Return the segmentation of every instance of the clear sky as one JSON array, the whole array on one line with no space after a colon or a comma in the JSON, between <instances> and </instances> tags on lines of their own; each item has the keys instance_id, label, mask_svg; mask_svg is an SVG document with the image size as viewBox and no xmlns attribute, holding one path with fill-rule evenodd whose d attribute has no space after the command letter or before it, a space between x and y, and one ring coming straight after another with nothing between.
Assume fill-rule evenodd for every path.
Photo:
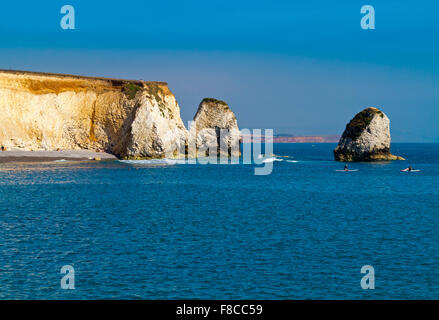
<instances>
[{"instance_id":1,"label":"clear sky","mask_svg":"<svg viewBox=\"0 0 439 320\"><path fill-rule=\"evenodd\" d=\"M303 135L341 134L345 125L356 113L369 106L379 107L391 118L391 130L394 141L439 142L439 0L408 1L404 0L264 1L222 1L210 0L162 1L134 0L128 1L64 0L60 1L7 1L0 4L0 68L166 81L178 99L184 122L191 120L202 98L213 97L226 100L236 114L240 128L273 128L275 132ZM75 30L64 30L60 28L61 8L65 3L75 7ZM361 7L367 4L375 7L375 30L364 30L360 28Z\"/></svg>"}]
</instances>

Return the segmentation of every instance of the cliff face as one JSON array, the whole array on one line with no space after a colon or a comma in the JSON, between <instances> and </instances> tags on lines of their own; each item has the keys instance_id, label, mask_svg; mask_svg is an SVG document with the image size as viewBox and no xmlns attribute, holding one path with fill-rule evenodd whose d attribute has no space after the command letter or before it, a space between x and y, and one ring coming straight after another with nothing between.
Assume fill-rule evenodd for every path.
<instances>
[{"instance_id":1,"label":"cliff face","mask_svg":"<svg viewBox=\"0 0 439 320\"><path fill-rule=\"evenodd\" d=\"M240 153L239 144L240 146L240 133L235 115L231 110L226 102L210 98L205 98L200 104L189 132L190 139L195 142L198 156L208 156L214 154L225 156L239 157Z\"/></svg>"},{"instance_id":2,"label":"cliff face","mask_svg":"<svg viewBox=\"0 0 439 320\"><path fill-rule=\"evenodd\" d=\"M180 156L184 153L187 132L181 120L179 106L166 83L122 80L12 71L0 71L0 144L8 149L35 150L78 149L103 150L124 158L155 158L167 155Z\"/></svg>"},{"instance_id":3,"label":"cliff face","mask_svg":"<svg viewBox=\"0 0 439 320\"><path fill-rule=\"evenodd\" d=\"M367 108L359 113L348 123L344 132L337 146L334 151L335 160L340 161L367 161L390 160L405 160L401 157L395 156L390 153L390 122L388 118L383 112L376 108Z\"/></svg>"}]
</instances>

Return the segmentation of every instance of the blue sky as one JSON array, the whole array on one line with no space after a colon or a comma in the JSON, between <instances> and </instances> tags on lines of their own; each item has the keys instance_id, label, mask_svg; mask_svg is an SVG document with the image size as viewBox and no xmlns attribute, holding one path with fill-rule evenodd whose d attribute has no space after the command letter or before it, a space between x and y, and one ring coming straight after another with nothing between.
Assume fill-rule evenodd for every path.
<instances>
[{"instance_id":1,"label":"blue sky","mask_svg":"<svg viewBox=\"0 0 439 320\"><path fill-rule=\"evenodd\" d=\"M139 1L28 1L1 3L0 8L0 68L167 81L180 103L182 116L185 122L193 117L202 98L208 96L226 100L235 112L241 128L272 128L278 133L290 133L298 135L341 134L346 123L359 111L368 106L379 106L390 117L393 141L439 141L439 8L439 2L433 0L425 1L365 1L350 0L328 1ZM60 8L66 4L74 5L76 13L76 30L61 30L60 25ZM360 8L366 4L374 5L376 13L376 30L362 30Z\"/></svg>"}]
</instances>

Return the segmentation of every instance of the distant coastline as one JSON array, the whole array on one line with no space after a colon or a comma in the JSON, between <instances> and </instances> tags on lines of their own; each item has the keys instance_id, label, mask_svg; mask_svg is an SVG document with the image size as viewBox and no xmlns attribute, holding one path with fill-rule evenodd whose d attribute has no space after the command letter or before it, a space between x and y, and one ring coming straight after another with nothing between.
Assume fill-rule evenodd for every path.
<instances>
[{"instance_id":1,"label":"distant coastline","mask_svg":"<svg viewBox=\"0 0 439 320\"><path fill-rule=\"evenodd\" d=\"M311 136L304 136L282 135L275 135L273 138L273 143L337 143L341 137L338 135L333 135ZM260 142L265 142L265 136L261 135L247 135L243 134L241 137L243 143Z\"/></svg>"}]
</instances>

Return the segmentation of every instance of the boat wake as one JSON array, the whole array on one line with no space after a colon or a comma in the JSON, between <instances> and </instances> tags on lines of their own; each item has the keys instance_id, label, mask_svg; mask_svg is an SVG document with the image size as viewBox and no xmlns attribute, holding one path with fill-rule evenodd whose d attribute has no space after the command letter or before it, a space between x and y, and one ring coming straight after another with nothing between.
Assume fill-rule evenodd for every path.
<instances>
[{"instance_id":1,"label":"boat wake","mask_svg":"<svg viewBox=\"0 0 439 320\"><path fill-rule=\"evenodd\" d=\"M269 157L271 158L266 158L263 160L261 161L264 163L277 162L284 162L282 161L293 163L297 163L300 161L296 160L293 160L283 159L276 157Z\"/></svg>"}]
</instances>

